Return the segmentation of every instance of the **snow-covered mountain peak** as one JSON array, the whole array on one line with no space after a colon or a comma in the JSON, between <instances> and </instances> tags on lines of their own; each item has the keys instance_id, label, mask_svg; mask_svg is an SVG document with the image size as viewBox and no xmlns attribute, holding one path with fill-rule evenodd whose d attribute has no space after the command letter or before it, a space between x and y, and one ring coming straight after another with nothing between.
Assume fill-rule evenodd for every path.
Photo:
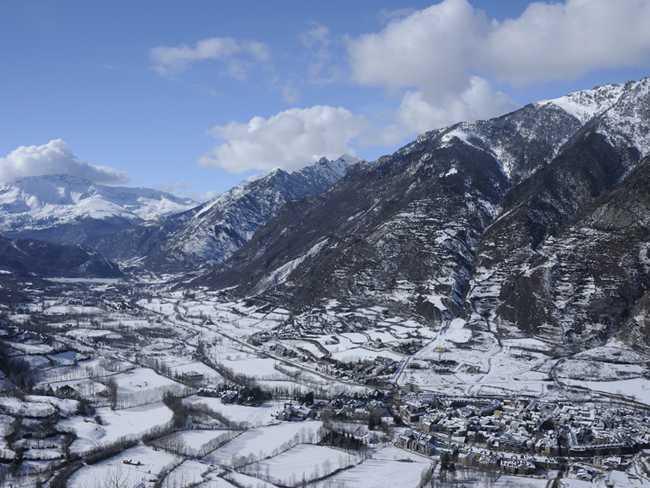
<instances>
[{"instance_id":1,"label":"snow-covered mountain peak","mask_svg":"<svg viewBox=\"0 0 650 488\"><path fill-rule=\"evenodd\" d=\"M609 84L595 87L591 89L576 91L564 96L557 98L538 102L536 105L542 106L554 105L564 110L575 117L583 124L595 116L604 112L614 104L621 96L627 85L619 84Z\"/></svg>"},{"instance_id":2,"label":"snow-covered mountain peak","mask_svg":"<svg viewBox=\"0 0 650 488\"><path fill-rule=\"evenodd\" d=\"M515 111L492 119L463 122L447 127L433 130L421 135L413 142L400 149L398 154L407 155L413 151L421 151L423 147L435 148L461 144L468 145L488 153L498 161L504 174L512 181L516 183L527 177L556 156L566 142L583 127L595 119L599 119L599 131L611 137L628 140L627 145L637 148L643 156L650 151L650 132L641 121L650 119L644 112L650 104L643 102L650 91L650 77L639 81L622 84L610 84L573 92L558 98L545 100L527 105Z\"/></svg>"},{"instance_id":3,"label":"snow-covered mountain peak","mask_svg":"<svg viewBox=\"0 0 650 488\"><path fill-rule=\"evenodd\" d=\"M6 232L32 230L40 230L85 219L103 220L108 219L122 219L132 221L152 221L169 214L183 211L196 205L192 199L177 197L168 193L151 189L100 185L86 179L69 175L46 175L27 177L0 185L0 229Z\"/></svg>"},{"instance_id":4,"label":"snow-covered mountain peak","mask_svg":"<svg viewBox=\"0 0 650 488\"><path fill-rule=\"evenodd\" d=\"M329 159L325 157L320 158L317 162L312 165L307 166L296 171L298 173L306 171L309 172L316 170L334 171L338 172L342 175L346 172L349 167L361 161L359 158L346 154L344 154L335 159Z\"/></svg>"},{"instance_id":5,"label":"snow-covered mountain peak","mask_svg":"<svg viewBox=\"0 0 650 488\"><path fill-rule=\"evenodd\" d=\"M625 84L621 95L617 101L596 120L597 131L607 137L615 146L635 148L640 154L640 158L650 154L650 77L636 81L632 81Z\"/></svg>"}]
</instances>

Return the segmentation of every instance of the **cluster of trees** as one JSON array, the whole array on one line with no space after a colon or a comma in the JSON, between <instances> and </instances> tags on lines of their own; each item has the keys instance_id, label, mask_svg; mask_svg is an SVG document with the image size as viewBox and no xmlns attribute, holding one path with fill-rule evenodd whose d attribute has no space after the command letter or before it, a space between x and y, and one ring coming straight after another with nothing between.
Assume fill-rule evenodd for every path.
<instances>
[{"instance_id":1,"label":"cluster of trees","mask_svg":"<svg viewBox=\"0 0 650 488\"><path fill-rule=\"evenodd\" d=\"M4 341L0 341L0 369L9 380L18 388L25 392L30 392L34 385L34 378L29 363L23 359L11 356L11 349Z\"/></svg>"},{"instance_id":2,"label":"cluster of trees","mask_svg":"<svg viewBox=\"0 0 650 488\"><path fill-rule=\"evenodd\" d=\"M117 407L118 390L118 386L116 380L111 377L103 384L106 388L106 393L111 409L115 410Z\"/></svg>"},{"instance_id":3,"label":"cluster of trees","mask_svg":"<svg viewBox=\"0 0 650 488\"><path fill-rule=\"evenodd\" d=\"M367 446L362 440L355 438L352 434L331 429L323 429L324 433L321 433L321 437L320 444L328 446L335 447L346 450L363 452L367 451Z\"/></svg>"},{"instance_id":4,"label":"cluster of trees","mask_svg":"<svg viewBox=\"0 0 650 488\"><path fill-rule=\"evenodd\" d=\"M221 397L226 404L228 402L233 403L251 405L259 405L273 398L272 394L267 390L262 388L256 384L244 385L224 383L218 386L215 393L211 393L215 390L200 392L206 396ZM226 400L226 396L234 396L234 398L229 398ZM232 395L226 395L229 391Z\"/></svg>"},{"instance_id":5,"label":"cluster of trees","mask_svg":"<svg viewBox=\"0 0 650 488\"><path fill-rule=\"evenodd\" d=\"M172 423L176 428L183 428L188 424L189 418L188 410L183 402L181 397L174 395L171 391L166 391L163 396L162 399L165 405L173 412Z\"/></svg>"},{"instance_id":6,"label":"cluster of trees","mask_svg":"<svg viewBox=\"0 0 650 488\"><path fill-rule=\"evenodd\" d=\"M203 403L194 403L186 406L192 417L197 417L204 416L215 420L225 427L232 430L245 430L246 426L246 422L235 422L226 417L220 412L213 410L207 405ZM196 419L192 419L196 422Z\"/></svg>"}]
</instances>

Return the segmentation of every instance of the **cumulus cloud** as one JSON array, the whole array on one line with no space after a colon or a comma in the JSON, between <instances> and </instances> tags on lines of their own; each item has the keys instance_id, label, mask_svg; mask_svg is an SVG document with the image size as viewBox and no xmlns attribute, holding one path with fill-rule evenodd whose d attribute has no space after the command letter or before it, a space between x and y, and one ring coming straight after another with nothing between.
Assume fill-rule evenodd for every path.
<instances>
[{"instance_id":1,"label":"cumulus cloud","mask_svg":"<svg viewBox=\"0 0 650 488\"><path fill-rule=\"evenodd\" d=\"M646 0L568 0L564 3L547 3L537 2L530 5L519 18L506 20L497 24L491 30L484 46L486 66L496 77L516 83L524 83L573 78L594 70L636 66L650 66L650 3Z\"/></svg>"},{"instance_id":2,"label":"cumulus cloud","mask_svg":"<svg viewBox=\"0 0 650 488\"><path fill-rule=\"evenodd\" d=\"M242 77L246 66L252 62L267 62L270 58L270 50L266 44L257 41L239 40L227 37L213 37L200 40L193 45L161 46L155 47L150 50L150 59L154 70L163 75L173 74L185 70L194 63L202 61L221 61L226 62L229 73L235 77Z\"/></svg>"},{"instance_id":3,"label":"cumulus cloud","mask_svg":"<svg viewBox=\"0 0 650 488\"><path fill-rule=\"evenodd\" d=\"M322 157L334 158L344 153L352 153L351 143L364 130L365 120L342 107L322 106L314 106L308 108L287 110L267 118L257 116L252 118L246 123L231 123L215 127L210 131L221 141L212 151L201 158L201 163L208 166L216 166L232 172L239 172L249 170L268 170L278 167L290 170L298 169Z\"/></svg>"},{"instance_id":4,"label":"cumulus cloud","mask_svg":"<svg viewBox=\"0 0 650 488\"><path fill-rule=\"evenodd\" d=\"M62 139L54 139L43 145L33 146L20 146L3 157L0 157L0 182L8 182L23 177L56 174L64 174L86 178L97 183L115 184L127 181L126 175L110 168L90 164L81 160L74 154Z\"/></svg>"},{"instance_id":5,"label":"cumulus cloud","mask_svg":"<svg viewBox=\"0 0 650 488\"><path fill-rule=\"evenodd\" d=\"M408 87L421 89L431 93L440 92L447 93L454 90L459 83L464 84L468 74L468 64L473 56L473 52L490 25L486 18L480 14L465 0L445 0L443 2L390 23L378 33L367 34L350 41L348 48L353 77L357 81L363 84L383 86L390 88Z\"/></svg>"},{"instance_id":6,"label":"cumulus cloud","mask_svg":"<svg viewBox=\"0 0 650 488\"><path fill-rule=\"evenodd\" d=\"M439 99L434 104L422 91L408 91L402 99L398 113L399 123L408 130L414 132L423 132L432 128L450 125L459 121L474 120L481 118L488 118L502 114L515 107L513 103L505 94L494 90L486 80L479 77L472 77L467 88L458 94Z\"/></svg>"},{"instance_id":7,"label":"cumulus cloud","mask_svg":"<svg viewBox=\"0 0 650 488\"><path fill-rule=\"evenodd\" d=\"M394 92L404 91L398 115L400 122L410 128L427 129L466 119L488 117L513 106L504 94L492 88L489 79L497 80L514 85L578 77L594 70L636 66L650 66L650 2L642 0L567 0L562 3L534 2L519 17L500 21L488 17L484 12L473 7L468 0L444 0L436 4L405 16L397 16L378 32L363 35L348 41L348 55L353 79L361 84L384 87Z\"/></svg>"},{"instance_id":8,"label":"cumulus cloud","mask_svg":"<svg viewBox=\"0 0 650 488\"><path fill-rule=\"evenodd\" d=\"M354 78L361 83L394 87L410 86L432 91L445 90L470 76L490 74L513 83L552 80L578 76L593 70L643 65L650 66L650 3L644 0L567 0L563 3L536 2L529 5L520 17L499 22L488 18L485 13L475 8L466 0L446 0L390 23L378 33L366 34L349 42L349 52Z\"/></svg>"}]
</instances>

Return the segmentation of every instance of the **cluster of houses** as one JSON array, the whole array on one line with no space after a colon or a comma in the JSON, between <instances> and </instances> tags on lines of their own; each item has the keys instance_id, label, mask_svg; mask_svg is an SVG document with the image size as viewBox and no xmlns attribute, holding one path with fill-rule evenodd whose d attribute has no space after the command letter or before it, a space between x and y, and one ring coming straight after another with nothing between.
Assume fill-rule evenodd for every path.
<instances>
[{"instance_id":1,"label":"cluster of houses","mask_svg":"<svg viewBox=\"0 0 650 488\"><path fill-rule=\"evenodd\" d=\"M563 459L581 459L599 462L609 468L622 468L627 461L626 457L650 446L650 415L644 410L597 403L577 403L549 402L519 398L507 399L443 398L427 393L405 395L399 402L399 415L403 423L410 427L396 438L396 445L428 455L442 451L455 452L472 464L498 466L500 470L519 473L532 471L536 465L548 467L560 465Z\"/></svg>"},{"instance_id":2,"label":"cluster of houses","mask_svg":"<svg viewBox=\"0 0 650 488\"><path fill-rule=\"evenodd\" d=\"M327 354L317 359L311 352L298 348L293 348L277 342L268 343L268 351L281 357L315 365L317 370L340 379L368 385L389 384L389 380L399 367L400 363L391 358L378 355L371 359L361 359L357 361L338 361Z\"/></svg>"},{"instance_id":3,"label":"cluster of houses","mask_svg":"<svg viewBox=\"0 0 650 488\"><path fill-rule=\"evenodd\" d=\"M385 357L379 355L371 359L367 359L354 362L342 362L336 361L328 370L328 372L344 380L370 385L376 385L387 384L399 367L400 363L391 358Z\"/></svg>"},{"instance_id":4,"label":"cluster of houses","mask_svg":"<svg viewBox=\"0 0 650 488\"><path fill-rule=\"evenodd\" d=\"M233 384L221 384L215 388L204 387L198 390L198 394L202 396L220 398L224 404L238 404L252 406L256 406L271 398L270 394L264 391L260 388L256 386L251 387Z\"/></svg>"},{"instance_id":5,"label":"cluster of houses","mask_svg":"<svg viewBox=\"0 0 650 488\"><path fill-rule=\"evenodd\" d=\"M292 421L299 421L314 419L355 422L365 424L373 428L388 427L394 424L395 418L391 410L391 396L379 391L369 394L350 395L341 394L331 399L314 399L312 395L309 401L302 399L285 402L282 409L275 415L279 420Z\"/></svg>"},{"instance_id":6,"label":"cluster of houses","mask_svg":"<svg viewBox=\"0 0 650 488\"><path fill-rule=\"evenodd\" d=\"M278 420L285 421L302 421L315 418L316 417L316 413L315 409L299 402L289 401L291 402L285 402L282 409L275 416Z\"/></svg>"},{"instance_id":7,"label":"cluster of houses","mask_svg":"<svg viewBox=\"0 0 650 488\"><path fill-rule=\"evenodd\" d=\"M295 330L288 334L274 330L274 336L267 331L257 332L248 341L259 346L263 345L266 351L276 356L308 364L314 367L319 371L346 381L353 381L360 384L389 386L391 378L400 366L400 362L388 356L393 354L382 356L381 352L388 347L378 338L372 339L368 341L367 347L378 355L356 361L339 361L333 358L328 350L316 341L311 341L316 348L321 349L321 354L317 355L311 351L301 347L280 342L279 339L296 339L296 334ZM338 337L333 336L325 340L325 344L338 343ZM302 338L305 342L310 340Z\"/></svg>"}]
</instances>

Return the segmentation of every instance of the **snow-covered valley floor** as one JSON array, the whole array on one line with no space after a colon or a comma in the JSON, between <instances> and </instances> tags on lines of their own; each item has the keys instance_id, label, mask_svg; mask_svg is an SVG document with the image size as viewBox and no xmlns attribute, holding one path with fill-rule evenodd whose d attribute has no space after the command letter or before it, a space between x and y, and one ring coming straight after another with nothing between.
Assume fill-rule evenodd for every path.
<instances>
[{"instance_id":1,"label":"snow-covered valley floor","mask_svg":"<svg viewBox=\"0 0 650 488\"><path fill-rule=\"evenodd\" d=\"M573 355L556 344L524 336L503 337L491 330L472 328L460 317L436 327L417 317L376 306L348 308L333 301L308 321L272 304L249 301L227 301L214 292L178 292L153 284L118 282L66 282L31 303L2 310L6 325L0 333L6 356L23 364L33 378L33 396L18 397L3 376L4 393L0 400L0 475L15 486L36 486L37 482L74 487L273 487L390 487L396 479L403 487L417 486L430 470L440 477L440 453L424 455L396 446L396 440L405 430L391 419L401 415L397 401L371 401L401 392L431 393L445 399L523 398L547 401L612 403L631 408L650 408L650 383L645 366L648 358L615 341ZM558 474L551 470L524 477L511 475L486 478L484 486L547 486ZM639 453L619 476L628 476L629 486L648 486L645 456ZM383 429L369 430L367 417L375 408ZM587 486L572 473L556 486ZM604 482L607 469L594 468L593 484ZM317 406L304 407L305 395L313 395ZM436 477L441 486L457 486Z\"/></svg>"}]
</instances>

